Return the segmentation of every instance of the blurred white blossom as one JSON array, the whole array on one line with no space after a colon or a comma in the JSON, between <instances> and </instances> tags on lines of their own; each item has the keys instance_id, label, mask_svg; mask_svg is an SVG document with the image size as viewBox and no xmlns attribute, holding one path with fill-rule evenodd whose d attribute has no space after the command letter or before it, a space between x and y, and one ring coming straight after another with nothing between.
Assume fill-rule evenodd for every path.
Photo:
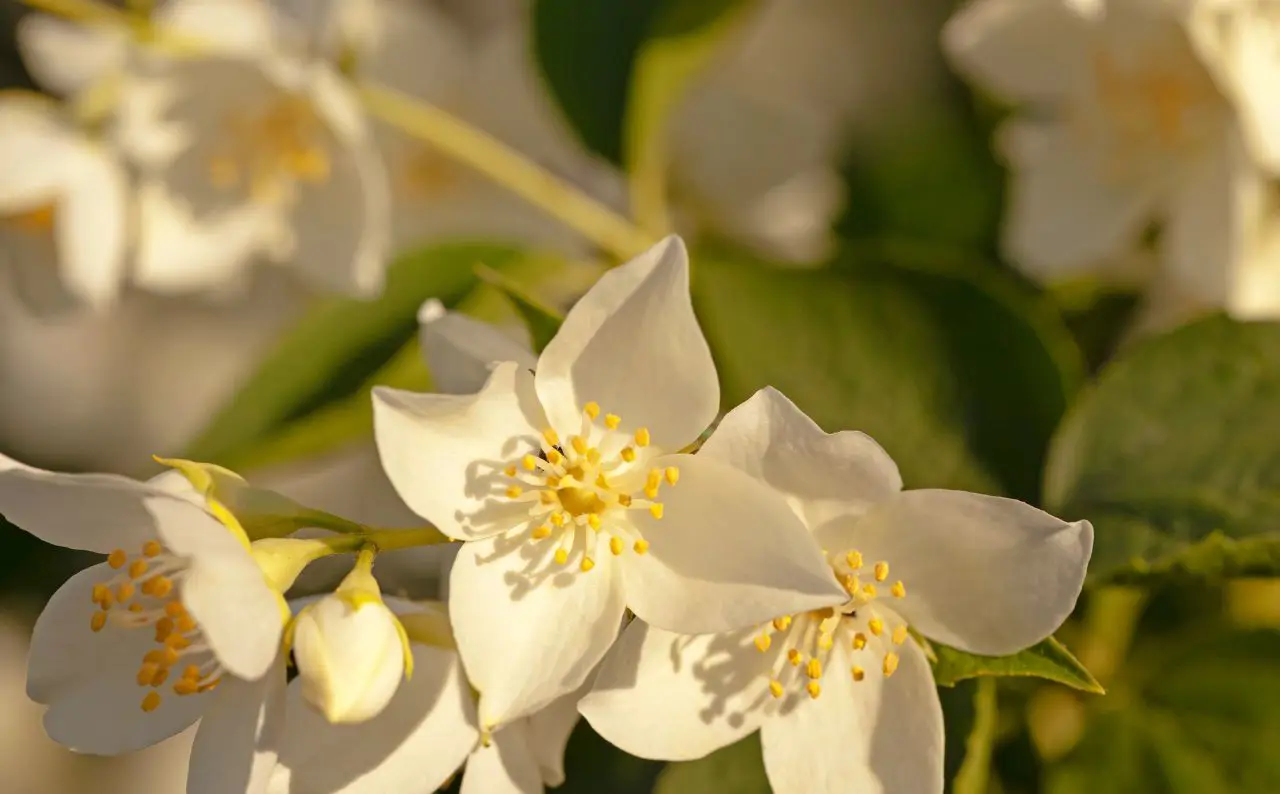
<instances>
[{"instance_id":1,"label":"blurred white blossom","mask_svg":"<svg viewBox=\"0 0 1280 794\"><path fill-rule=\"evenodd\" d=\"M1003 238L1005 250L1015 262L1039 279L1053 280L1084 271L1110 272L1111 264L1129 258L1153 223L1159 226L1160 278L1174 285L1162 293L1186 296L1205 306L1221 306L1237 316L1271 316L1280 310L1280 223L1263 166L1274 166L1275 132L1260 124L1275 107L1277 55L1280 38L1265 4L1217 2L1160 3L1143 0L977 0L958 13L944 31L943 43L957 69L985 90L1024 109L999 132L999 148L1013 170Z\"/></svg>"}]
</instances>

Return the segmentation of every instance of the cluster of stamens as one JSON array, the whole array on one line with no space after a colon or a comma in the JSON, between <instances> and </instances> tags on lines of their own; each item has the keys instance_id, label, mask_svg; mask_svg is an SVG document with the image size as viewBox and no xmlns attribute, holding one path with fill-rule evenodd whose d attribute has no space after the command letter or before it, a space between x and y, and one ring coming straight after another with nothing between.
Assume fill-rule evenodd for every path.
<instances>
[{"instance_id":1,"label":"cluster of stamens","mask_svg":"<svg viewBox=\"0 0 1280 794\"><path fill-rule=\"evenodd\" d=\"M185 571L182 561L166 553L161 543L152 539L143 545L142 553L131 558L123 549L112 550L107 560L109 566L118 572L112 579L94 586L91 598L98 609L91 617L90 628L98 633L109 625L136 630L153 629L156 648L146 651L136 676L138 686L148 689L141 702L143 711L154 711L162 702L161 688L169 681L182 660L198 656L210 656L204 664L187 663L170 688L175 695L183 696L206 692L217 686L221 670L202 642L197 623L177 597L177 588Z\"/></svg>"},{"instance_id":2,"label":"cluster of stamens","mask_svg":"<svg viewBox=\"0 0 1280 794\"><path fill-rule=\"evenodd\" d=\"M881 560L872 566L870 581L863 581L863 557L857 550L851 550L837 558L828 560L838 580L850 598L844 605L778 618L763 626L753 641L757 650L763 654L775 647L774 634L779 634L782 645L770 673L769 688L772 697L780 699L786 694L784 679L792 678L803 683L803 688L812 699L820 696L824 664L837 642L846 642L855 653L868 651L869 635L877 638L886 637L893 647L901 646L909 637L907 625L886 626L884 618L875 612L869 617L859 615L859 611L879 597L889 579L889 564ZM881 661L881 669L885 677L892 676L901 659L895 650L887 650ZM903 598L906 594L904 582L897 580L886 588L893 598ZM849 670L854 681L863 681L867 672L863 666L855 664Z\"/></svg>"},{"instance_id":3,"label":"cluster of stamens","mask_svg":"<svg viewBox=\"0 0 1280 794\"><path fill-rule=\"evenodd\" d=\"M321 184L330 177L331 161L324 142L322 124L310 102L300 97L289 97L274 103L257 115L251 116L239 112L228 119L225 125L226 145L207 161L207 173L211 184L224 190L247 185L250 195L259 200L273 203L289 195L291 183Z\"/></svg>"},{"instance_id":4,"label":"cluster of stamens","mask_svg":"<svg viewBox=\"0 0 1280 794\"><path fill-rule=\"evenodd\" d=\"M584 407L580 432L562 440L553 428L542 431L539 454L527 453L518 462L508 465L503 472L513 482L505 488L505 496L510 500L529 503L530 536L535 542L555 538L559 544L553 556L558 564L566 565L579 537L583 538L580 570L586 572L595 567L595 550L602 541L616 557L630 548L637 554L645 554L650 546L626 515L629 510L646 510L654 519L662 519L665 507L658 499L662 486L675 486L680 476L677 467L646 467L646 461L655 457L648 429L642 427L629 434L620 430L621 418L613 413L602 416L599 404L590 401Z\"/></svg>"}]
</instances>

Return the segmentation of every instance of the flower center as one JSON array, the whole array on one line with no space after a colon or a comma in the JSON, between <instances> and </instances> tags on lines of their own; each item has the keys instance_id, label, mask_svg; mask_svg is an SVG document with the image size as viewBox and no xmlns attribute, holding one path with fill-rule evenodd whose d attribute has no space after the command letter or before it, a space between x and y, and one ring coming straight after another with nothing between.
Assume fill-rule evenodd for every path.
<instances>
[{"instance_id":1,"label":"flower center","mask_svg":"<svg viewBox=\"0 0 1280 794\"><path fill-rule=\"evenodd\" d=\"M769 675L769 689L774 698L783 698L788 688L802 689L815 699L821 695L821 680L833 649L839 643L846 643L860 663L862 655L877 653L884 647L882 637L888 637L890 649L884 651L879 664L885 677L892 676L901 660L893 647L902 645L910 636L905 621L889 626L885 620L898 621L897 616L870 605L886 591L894 598L905 598L905 585L899 579L888 586L889 564L883 561L874 564L869 581L862 580L865 574L862 556L857 550L850 550L835 558L827 557L833 572L849 596L846 604L778 618L762 626L755 640L756 649L763 654L776 647L777 656ZM849 671L855 682L865 679L865 666L854 663Z\"/></svg>"},{"instance_id":2,"label":"flower center","mask_svg":"<svg viewBox=\"0 0 1280 794\"><path fill-rule=\"evenodd\" d=\"M179 598L180 585L188 570L182 559L167 552L159 541L152 540L143 545L141 554L131 557L122 549L113 550L108 557L108 565L118 572L114 577L93 587L92 600L99 609L91 617L91 629L97 633L110 626L123 629L153 629L156 647L145 652L136 676L138 686L148 689L141 702L143 711L154 711L162 702L162 688L182 662L181 673L169 688L175 695L183 696L206 692L218 686L222 670L203 639L198 626Z\"/></svg>"},{"instance_id":3,"label":"flower center","mask_svg":"<svg viewBox=\"0 0 1280 794\"><path fill-rule=\"evenodd\" d=\"M543 430L537 454L529 452L503 470L511 481L504 494L512 502L529 503L529 537L533 542L554 538L558 546L553 556L559 565L567 564L571 555L579 557L579 569L585 572L594 568L596 549L605 542L613 556L621 555L629 546L636 554L646 554L649 545L629 517L630 510L647 510L655 519L662 519L664 507L658 498L662 485L674 486L680 477L677 467L656 468L648 464L662 453L650 445L650 434L644 427L627 434L619 429L622 419L613 413L602 416L599 404L590 401L583 408L580 432L562 441L554 429Z\"/></svg>"},{"instance_id":4,"label":"flower center","mask_svg":"<svg viewBox=\"0 0 1280 794\"><path fill-rule=\"evenodd\" d=\"M331 166L324 126L311 103L297 95L280 98L254 114L237 109L224 120L221 144L207 161L207 175L212 186L223 189L246 187L252 200L273 204L292 199L296 183L319 184L328 180Z\"/></svg>"}]
</instances>

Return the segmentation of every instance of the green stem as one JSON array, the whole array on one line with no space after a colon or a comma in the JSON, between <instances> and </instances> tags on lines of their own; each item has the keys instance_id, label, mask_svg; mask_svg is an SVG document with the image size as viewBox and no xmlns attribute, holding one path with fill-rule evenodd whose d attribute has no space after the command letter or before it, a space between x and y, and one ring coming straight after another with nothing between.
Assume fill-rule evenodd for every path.
<instances>
[{"instance_id":1,"label":"green stem","mask_svg":"<svg viewBox=\"0 0 1280 794\"><path fill-rule=\"evenodd\" d=\"M1146 604L1147 594L1145 590L1129 587L1109 587L1095 591L1091 597L1084 615L1082 639L1079 650L1079 659L1101 683L1107 684L1126 657L1134 635L1134 630Z\"/></svg>"}]
</instances>

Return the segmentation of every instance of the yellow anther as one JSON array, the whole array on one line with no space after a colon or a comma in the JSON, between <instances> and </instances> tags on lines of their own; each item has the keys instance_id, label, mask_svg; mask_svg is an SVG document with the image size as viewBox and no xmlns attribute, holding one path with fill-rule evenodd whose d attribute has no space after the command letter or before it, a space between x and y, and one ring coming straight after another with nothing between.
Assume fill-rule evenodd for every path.
<instances>
[{"instance_id":1,"label":"yellow anther","mask_svg":"<svg viewBox=\"0 0 1280 794\"><path fill-rule=\"evenodd\" d=\"M615 536L610 539L610 550L613 555L617 556L622 554L625 547L622 538Z\"/></svg>"},{"instance_id":2,"label":"yellow anther","mask_svg":"<svg viewBox=\"0 0 1280 794\"><path fill-rule=\"evenodd\" d=\"M160 687L168 680L169 670L166 668L159 668L152 676L150 682L150 686L155 687Z\"/></svg>"},{"instance_id":3,"label":"yellow anther","mask_svg":"<svg viewBox=\"0 0 1280 794\"><path fill-rule=\"evenodd\" d=\"M161 668L157 665L150 663L144 663L139 669L135 679L138 686L146 686L150 685L152 678Z\"/></svg>"},{"instance_id":4,"label":"yellow anther","mask_svg":"<svg viewBox=\"0 0 1280 794\"><path fill-rule=\"evenodd\" d=\"M598 465L602 457L599 449L592 447L586 451L586 457L589 463L593 465Z\"/></svg>"},{"instance_id":5,"label":"yellow anther","mask_svg":"<svg viewBox=\"0 0 1280 794\"><path fill-rule=\"evenodd\" d=\"M908 628L904 625L900 625L893 630L892 637L892 642L897 645L902 645L906 640L908 636Z\"/></svg>"},{"instance_id":6,"label":"yellow anther","mask_svg":"<svg viewBox=\"0 0 1280 794\"><path fill-rule=\"evenodd\" d=\"M595 483L598 488L602 490L611 490L611 485L608 480L606 475L604 472L600 472L597 476Z\"/></svg>"},{"instance_id":7,"label":"yellow anther","mask_svg":"<svg viewBox=\"0 0 1280 794\"><path fill-rule=\"evenodd\" d=\"M179 601L173 601L165 606L165 614L170 617L175 618L179 617L186 613L186 610L183 604Z\"/></svg>"},{"instance_id":8,"label":"yellow anther","mask_svg":"<svg viewBox=\"0 0 1280 794\"><path fill-rule=\"evenodd\" d=\"M873 584L869 583L863 586L862 591L865 598L875 598L877 594L877 589Z\"/></svg>"},{"instance_id":9,"label":"yellow anther","mask_svg":"<svg viewBox=\"0 0 1280 794\"><path fill-rule=\"evenodd\" d=\"M125 602L132 598L135 593L136 588L132 582L126 581L119 585L117 589L117 599L121 602Z\"/></svg>"},{"instance_id":10,"label":"yellow anther","mask_svg":"<svg viewBox=\"0 0 1280 794\"><path fill-rule=\"evenodd\" d=\"M797 649L793 648L787 651L788 662L794 666L799 666L802 660L802 655Z\"/></svg>"},{"instance_id":11,"label":"yellow anther","mask_svg":"<svg viewBox=\"0 0 1280 794\"><path fill-rule=\"evenodd\" d=\"M853 666L851 669L852 676L854 681L859 682L863 681L865 677L865 672L863 668L859 666Z\"/></svg>"},{"instance_id":12,"label":"yellow anther","mask_svg":"<svg viewBox=\"0 0 1280 794\"><path fill-rule=\"evenodd\" d=\"M552 513L549 519L551 524L558 528L564 526L567 520L565 514L562 512L557 511L557 512Z\"/></svg>"},{"instance_id":13,"label":"yellow anther","mask_svg":"<svg viewBox=\"0 0 1280 794\"><path fill-rule=\"evenodd\" d=\"M817 699L821 693L821 687L818 681L814 680L807 683L806 689L811 699Z\"/></svg>"},{"instance_id":14,"label":"yellow anther","mask_svg":"<svg viewBox=\"0 0 1280 794\"><path fill-rule=\"evenodd\" d=\"M529 471L533 471L537 469L538 462L538 458L531 454L525 454L522 459L521 464L523 468Z\"/></svg>"},{"instance_id":15,"label":"yellow anther","mask_svg":"<svg viewBox=\"0 0 1280 794\"><path fill-rule=\"evenodd\" d=\"M120 569L127 563L127 556L124 550L120 549L114 549L108 556L107 561L110 567L114 569Z\"/></svg>"},{"instance_id":16,"label":"yellow anther","mask_svg":"<svg viewBox=\"0 0 1280 794\"><path fill-rule=\"evenodd\" d=\"M141 705L142 710L149 713L155 711L161 704L161 697L159 693L153 691L148 693L143 699Z\"/></svg>"},{"instance_id":17,"label":"yellow anther","mask_svg":"<svg viewBox=\"0 0 1280 794\"><path fill-rule=\"evenodd\" d=\"M779 699L783 697L784 691L782 684L776 680L770 680L769 685L769 690L771 694L775 699Z\"/></svg>"},{"instance_id":18,"label":"yellow anther","mask_svg":"<svg viewBox=\"0 0 1280 794\"><path fill-rule=\"evenodd\" d=\"M885 655L883 663L883 672L886 678L894 674L899 664L899 657L896 653L890 652Z\"/></svg>"},{"instance_id":19,"label":"yellow anther","mask_svg":"<svg viewBox=\"0 0 1280 794\"><path fill-rule=\"evenodd\" d=\"M107 621L107 612L99 611L93 614L91 618L90 624L92 631L97 632L101 631L104 627Z\"/></svg>"},{"instance_id":20,"label":"yellow anther","mask_svg":"<svg viewBox=\"0 0 1280 794\"><path fill-rule=\"evenodd\" d=\"M822 675L822 666L820 661L816 658L811 658L807 664L806 673L809 678L814 679L819 679Z\"/></svg>"},{"instance_id":21,"label":"yellow anther","mask_svg":"<svg viewBox=\"0 0 1280 794\"><path fill-rule=\"evenodd\" d=\"M876 581L883 582L887 580L889 572L889 567L887 562L882 561L876 563L874 567L874 577Z\"/></svg>"},{"instance_id":22,"label":"yellow anther","mask_svg":"<svg viewBox=\"0 0 1280 794\"><path fill-rule=\"evenodd\" d=\"M757 635L754 640L755 647L762 653L768 651L771 645L771 637L766 634Z\"/></svg>"},{"instance_id":23,"label":"yellow anther","mask_svg":"<svg viewBox=\"0 0 1280 794\"><path fill-rule=\"evenodd\" d=\"M147 580L143 583L143 592L158 598L164 598L171 592L173 585L172 581L166 577L161 575ZM150 586L150 590L148 593L148 586Z\"/></svg>"},{"instance_id":24,"label":"yellow anther","mask_svg":"<svg viewBox=\"0 0 1280 794\"><path fill-rule=\"evenodd\" d=\"M186 649L191 644L189 639L183 635L174 633L168 636L163 642L170 650L179 651Z\"/></svg>"},{"instance_id":25,"label":"yellow anther","mask_svg":"<svg viewBox=\"0 0 1280 794\"><path fill-rule=\"evenodd\" d=\"M131 578L137 579L145 575L149 568L148 563L144 560L136 560L128 566L128 573Z\"/></svg>"},{"instance_id":26,"label":"yellow anther","mask_svg":"<svg viewBox=\"0 0 1280 794\"><path fill-rule=\"evenodd\" d=\"M556 550L554 557L557 564L563 565L567 563L568 555L567 551L562 548Z\"/></svg>"},{"instance_id":27,"label":"yellow anther","mask_svg":"<svg viewBox=\"0 0 1280 794\"><path fill-rule=\"evenodd\" d=\"M779 631L785 631L790 627L792 620L791 616L782 616L774 619L772 622L774 628Z\"/></svg>"},{"instance_id":28,"label":"yellow anther","mask_svg":"<svg viewBox=\"0 0 1280 794\"><path fill-rule=\"evenodd\" d=\"M584 557L580 564L580 570L583 572L588 572L595 567L594 561L589 557Z\"/></svg>"},{"instance_id":29,"label":"yellow anther","mask_svg":"<svg viewBox=\"0 0 1280 794\"><path fill-rule=\"evenodd\" d=\"M588 524L592 529L598 531L601 527L602 523L600 515L593 513L587 515L587 520Z\"/></svg>"},{"instance_id":30,"label":"yellow anther","mask_svg":"<svg viewBox=\"0 0 1280 794\"><path fill-rule=\"evenodd\" d=\"M546 452L546 458L549 463L553 465L559 465L563 460L563 455L557 450L551 449Z\"/></svg>"},{"instance_id":31,"label":"yellow anther","mask_svg":"<svg viewBox=\"0 0 1280 794\"><path fill-rule=\"evenodd\" d=\"M617 498L620 506L624 507L630 507L632 503L632 496L625 494L620 494Z\"/></svg>"},{"instance_id":32,"label":"yellow anther","mask_svg":"<svg viewBox=\"0 0 1280 794\"><path fill-rule=\"evenodd\" d=\"M650 546L649 542L643 539L635 540L633 547L634 552L642 555L647 553Z\"/></svg>"},{"instance_id":33,"label":"yellow anther","mask_svg":"<svg viewBox=\"0 0 1280 794\"><path fill-rule=\"evenodd\" d=\"M649 506L649 511L654 519L662 519L664 514L664 505L661 503L654 503Z\"/></svg>"},{"instance_id":34,"label":"yellow anther","mask_svg":"<svg viewBox=\"0 0 1280 794\"><path fill-rule=\"evenodd\" d=\"M605 426L611 430L615 430L619 427L621 420L618 415L610 413L605 416Z\"/></svg>"},{"instance_id":35,"label":"yellow anther","mask_svg":"<svg viewBox=\"0 0 1280 794\"><path fill-rule=\"evenodd\" d=\"M506 496L512 500L521 496L524 490L519 486L513 485L506 488Z\"/></svg>"},{"instance_id":36,"label":"yellow anther","mask_svg":"<svg viewBox=\"0 0 1280 794\"><path fill-rule=\"evenodd\" d=\"M825 633L819 636L817 644L821 650L828 650L832 648L834 643L833 634Z\"/></svg>"},{"instance_id":37,"label":"yellow anther","mask_svg":"<svg viewBox=\"0 0 1280 794\"><path fill-rule=\"evenodd\" d=\"M184 696L194 694L200 690L200 686L196 680L189 678L183 678L174 684L173 691L180 696Z\"/></svg>"},{"instance_id":38,"label":"yellow anther","mask_svg":"<svg viewBox=\"0 0 1280 794\"><path fill-rule=\"evenodd\" d=\"M570 440L570 445L578 455L586 455L588 448L588 446L585 440L580 436L573 436Z\"/></svg>"},{"instance_id":39,"label":"yellow anther","mask_svg":"<svg viewBox=\"0 0 1280 794\"><path fill-rule=\"evenodd\" d=\"M517 469L515 465L508 465L508 466L504 468L503 472L505 476L510 477L515 477L517 474Z\"/></svg>"},{"instance_id":40,"label":"yellow anther","mask_svg":"<svg viewBox=\"0 0 1280 794\"><path fill-rule=\"evenodd\" d=\"M634 461L636 457L636 452L634 448L629 446L624 448L619 452L620 456L624 461L629 463Z\"/></svg>"},{"instance_id":41,"label":"yellow anther","mask_svg":"<svg viewBox=\"0 0 1280 794\"><path fill-rule=\"evenodd\" d=\"M878 618L872 618L868 623L868 627L872 634L879 637L883 632L884 628L883 621Z\"/></svg>"},{"instance_id":42,"label":"yellow anther","mask_svg":"<svg viewBox=\"0 0 1280 794\"><path fill-rule=\"evenodd\" d=\"M545 481L546 486L549 488L555 489L559 487L561 481L561 477L552 476L548 476Z\"/></svg>"},{"instance_id":43,"label":"yellow anther","mask_svg":"<svg viewBox=\"0 0 1280 794\"><path fill-rule=\"evenodd\" d=\"M676 485L679 479L679 469L673 465L665 469L664 474L664 478L669 485L674 486Z\"/></svg>"},{"instance_id":44,"label":"yellow anther","mask_svg":"<svg viewBox=\"0 0 1280 794\"><path fill-rule=\"evenodd\" d=\"M541 504L548 505L558 503L558 498L555 493L551 491L544 490L539 492L539 501Z\"/></svg>"},{"instance_id":45,"label":"yellow anther","mask_svg":"<svg viewBox=\"0 0 1280 794\"><path fill-rule=\"evenodd\" d=\"M165 617L156 622L155 626L156 642L164 642L167 637L172 633L175 627L175 622L173 618Z\"/></svg>"},{"instance_id":46,"label":"yellow anther","mask_svg":"<svg viewBox=\"0 0 1280 794\"><path fill-rule=\"evenodd\" d=\"M906 593L905 587L903 582L900 580L895 582L891 589L891 594L896 598L901 598L905 597Z\"/></svg>"},{"instance_id":47,"label":"yellow anther","mask_svg":"<svg viewBox=\"0 0 1280 794\"><path fill-rule=\"evenodd\" d=\"M856 570L862 567L863 562L862 555L856 550L854 551L850 551L846 554L845 559L848 566L852 569Z\"/></svg>"},{"instance_id":48,"label":"yellow anther","mask_svg":"<svg viewBox=\"0 0 1280 794\"><path fill-rule=\"evenodd\" d=\"M192 664L188 664L184 669L181 677L185 679L198 680L201 678L201 674L199 666Z\"/></svg>"},{"instance_id":49,"label":"yellow anther","mask_svg":"<svg viewBox=\"0 0 1280 794\"><path fill-rule=\"evenodd\" d=\"M560 439L556 431L551 428L547 428L542 435L543 439L549 447L556 447L560 445ZM550 459L550 454L548 454L548 459Z\"/></svg>"},{"instance_id":50,"label":"yellow anther","mask_svg":"<svg viewBox=\"0 0 1280 794\"><path fill-rule=\"evenodd\" d=\"M92 603L102 605L104 601L109 607L112 597L111 590L106 584L95 584L92 590L92 594L91 599Z\"/></svg>"},{"instance_id":51,"label":"yellow anther","mask_svg":"<svg viewBox=\"0 0 1280 794\"><path fill-rule=\"evenodd\" d=\"M651 441L651 435L647 428L642 427L635 430L634 437L636 445L643 448L648 446Z\"/></svg>"},{"instance_id":52,"label":"yellow anther","mask_svg":"<svg viewBox=\"0 0 1280 794\"><path fill-rule=\"evenodd\" d=\"M599 415L601 410L599 404L593 401L592 401L585 404L584 408L584 412L590 419L595 420Z\"/></svg>"},{"instance_id":53,"label":"yellow anther","mask_svg":"<svg viewBox=\"0 0 1280 794\"><path fill-rule=\"evenodd\" d=\"M177 630L183 633L191 633L196 630L197 624L194 618L189 615L182 615L177 620Z\"/></svg>"},{"instance_id":54,"label":"yellow anther","mask_svg":"<svg viewBox=\"0 0 1280 794\"><path fill-rule=\"evenodd\" d=\"M138 603L129 604L128 611L135 613L143 611L144 607Z\"/></svg>"},{"instance_id":55,"label":"yellow anther","mask_svg":"<svg viewBox=\"0 0 1280 794\"><path fill-rule=\"evenodd\" d=\"M858 650L863 650L867 644L867 638L863 633L859 632L853 636L852 645L853 649Z\"/></svg>"},{"instance_id":56,"label":"yellow anther","mask_svg":"<svg viewBox=\"0 0 1280 794\"><path fill-rule=\"evenodd\" d=\"M842 588L850 595L856 594L860 587L860 583L859 579L856 575L846 573L839 577Z\"/></svg>"},{"instance_id":57,"label":"yellow anther","mask_svg":"<svg viewBox=\"0 0 1280 794\"><path fill-rule=\"evenodd\" d=\"M145 543L143 547L143 553L145 557L153 558L160 555L163 550L162 544L155 540L150 540Z\"/></svg>"}]
</instances>

